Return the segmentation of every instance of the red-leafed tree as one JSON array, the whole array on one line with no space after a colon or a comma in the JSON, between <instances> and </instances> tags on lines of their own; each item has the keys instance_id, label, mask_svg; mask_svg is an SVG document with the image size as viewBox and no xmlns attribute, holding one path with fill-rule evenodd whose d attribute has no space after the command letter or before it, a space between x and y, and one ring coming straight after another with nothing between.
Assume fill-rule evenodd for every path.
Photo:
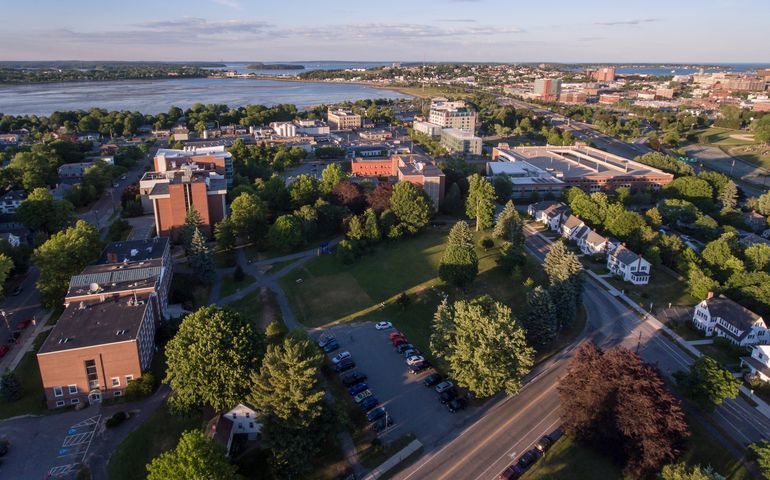
<instances>
[{"instance_id":1,"label":"red-leafed tree","mask_svg":"<svg viewBox=\"0 0 770 480\"><path fill-rule=\"evenodd\" d=\"M331 195L332 202L338 205L344 206L351 210L356 215L362 214L366 206L366 199L360 186L348 181L341 181L336 184L332 190Z\"/></svg>"},{"instance_id":2,"label":"red-leafed tree","mask_svg":"<svg viewBox=\"0 0 770 480\"><path fill-rule=\"evenodd\" d=\"M585 343L579 348L558 388L560 401L563 409L564 430L572 437L601 451L611 454L615 460L624 465L626 475L638 478L659 470L662 466L673 462L682 452L689 433L684 413L679 402L666 388L664 382L657 369L645 363L634 352L618 347L603 352L591 343Z\"/></svg>"},{"instance_id":3,"label":"red-leafed tree","mask_svg":"<svg viewBox=\"0 0 770 480\"><path fill-rule=\"evenodd\" d=\"M378 214L391 208L390 203L390 199L392 195L393 185L390 183L380 183L368 194L366 200L370 207Z\"/></svg>"}]
</instances>

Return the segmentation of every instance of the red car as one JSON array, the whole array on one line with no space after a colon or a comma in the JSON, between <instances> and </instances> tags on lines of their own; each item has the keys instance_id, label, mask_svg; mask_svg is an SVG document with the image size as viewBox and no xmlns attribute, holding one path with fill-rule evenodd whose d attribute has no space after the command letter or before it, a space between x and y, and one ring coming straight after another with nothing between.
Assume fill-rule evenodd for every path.
<instances>
[{"instance_id":1,"label":"red car","mask_svg":"<svg viewBox=\"0 0 770 480\"><path fill-rule=\"evenodd\" d=\"M30 319L24 319L18 323L18 329L21 330L25 329L30 325L31 321Z\"/></svg>"},{"instance_id":2,"label":"red car","mask_svg":"<svg viewBox=\"0 0 770 480\"><path fill-rule=\"evenodd\" d=\"M7 354L10 349L7 345L0 345L0 358L4 357Z\"/></svg>"},{"instance_id":3,"label":"red car","mask_svg":"<svg viewBox=\"0 0 770 480\"><path fill-rule=\"evenodd\" d=\"M517 464L513 464L508 467L498 476L498 480L512 480L520 478L524 472Z\"/></svg>"},{"instance_id":4,"label":"red car","mask_svg":"<svg viewBox=\"0 0 770 480\"><path fill-rule=\"evenodd\" d=\"M392 341L397 338L405 338L405 336L403 333L399 332L391 332L389 335L389 339Z\"/></svg>"},{"instance_id":5,"label":"red car","mask_svg":"<svg viewBox=\"0 0 770 480\"><path fill-rule=\"evenodd\" d=\"M392 343L393 347L397 347L401 345L408 344L407 338L399 337L392 340Z\"/></svg>"}]
</instances>

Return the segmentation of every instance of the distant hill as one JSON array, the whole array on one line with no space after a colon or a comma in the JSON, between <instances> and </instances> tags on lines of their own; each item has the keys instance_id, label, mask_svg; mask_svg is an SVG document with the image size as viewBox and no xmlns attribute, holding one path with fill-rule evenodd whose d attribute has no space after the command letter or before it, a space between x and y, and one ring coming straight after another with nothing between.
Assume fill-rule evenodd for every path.
<instances>
[{"instance_id":1,"label":"distant hill","mask_svg":"<svg viewBox=\"0 0 770 480\"><path fill-rule=\"evenodd\" d=\"M247 65L246 69L255 70L303 70L305 69L304 65L294 64L271 64L257 63L253 64Z\"/></svg>"}]
</instances>

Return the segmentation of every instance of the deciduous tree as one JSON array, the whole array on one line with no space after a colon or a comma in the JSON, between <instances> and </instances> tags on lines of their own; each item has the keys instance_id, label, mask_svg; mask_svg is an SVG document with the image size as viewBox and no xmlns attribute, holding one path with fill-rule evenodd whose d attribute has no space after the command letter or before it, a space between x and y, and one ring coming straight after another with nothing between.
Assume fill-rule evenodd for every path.
<instances>
[{"instance_id":1,"label":"deciduous tree","mask_svg":"<svg viewBox=\"0 0 770 480\"><path fill-rule=\"evenodd\" d=\"M721 405L726 398L734 398L738 396L740 383L729 371L721 367L717 361L710 357L704 355L695 360L690 366L689 372L675 372L674 376L679 386L685 395L694 401L705 410L711 411L717 406Z\"/></svg>"},{"instance_id":2,"label":"deciduous tree","mask_svg":"<svg viewBox=\"0 0 770 480\"><path fill-rule=\"evenodd\" d=\"M287 252L295 249L303 244L302 222L296 215L282 215L276 219L275 223L270 228L268 232L268 238L271 246L277 250Z\"/></svg>"},{"instance_id":3,"label":"deciduous tree","mask_svg":"<svg viewBox=\"0 0 770 480\"><path fill-rule=\"evenodd\" d=\"M299 175L289 187L289 192L292 203L296 209L304 205L311 205L318 199L320 191L318 182L315 178L308 175Z\"/></svg>"},{"instance_id":4,"label":"deciduous tree","mask_svg":"<svg viewBox=\"0 0 770 480\"><path fill-rule=\"evenodd\" d=\"M403 181L396 184L393 188L393 194L391 197L391 208L394 213L405 230L413 234L425 227L429 223L431 212L431 205L425 193L420 189L411 183Z\"/></svg>"},{"instance_id":5,"label":"deciduous tree","mask_svg":"<svg viewBox=\"0 0 770 480\"><path fill-rule=\"evenodd\" d=\"M22 201L15 213L16 218L33 231L41 231L48 235L55 233L71 225L75 219L73 206L69 201L55 199L47 188L36 188L31 192L27 198Z\"/></svg>"},{"instance_id":6,"label":"deciduous tree","mask_svg":"<svg viewBox=\"0 0 770 480\"><path fill-rule=\"evenodd\" d=\"M267 211L264 204L257 195L244 192L235 199L230 206L230 211L229 220L235 233L239 236L250 241L254 241L263 235L267 219Z\"/></svg>"},{"instance_id":7,"label":"deciduous tree","mask_svg":"<svg viewBox=\"0 0 770 480\"><path fill-rule=\"evenodd\" d=\"M162 453L147 465L147 480L229 480L241 478L237 473L237 467L227 461L224 448L205 436L200 430L190 430L183 433L177 445L173 450Z\"/></svg>"},{"instance_id":8,"label":"deciduous tree","mask_svg":"<svg viewBox=\"0 0 770 480\"><path fill-rule=\"evenodd\" d=\"M322 172L322 176L320 188L322 192L327 194L331 192L332 190L339 182L347 179L348 175L343 171L338 163L331 163L326 166Z\"/></svg>"}]
</instances>

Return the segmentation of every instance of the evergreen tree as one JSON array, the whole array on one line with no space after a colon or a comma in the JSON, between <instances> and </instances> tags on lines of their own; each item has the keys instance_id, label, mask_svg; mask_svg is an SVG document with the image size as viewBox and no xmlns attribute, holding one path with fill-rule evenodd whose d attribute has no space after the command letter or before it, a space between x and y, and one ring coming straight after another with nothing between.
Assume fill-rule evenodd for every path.
<instances>
[{"instance_id":1,"label":"evergreen tree","mask_svg":"<svg viewBox=\"0 0 770 480\"><path fill-rule=\"evenodd\" d=\"M466 214L468 218L476 220L476 231L482 230L492 227L494 220L495 199L496 197L494 188L487 179L477 174L468 177L469 186L468 195L466 201Z\"/></svg>"},{"instance_id":2,"label":"evergreen tree","mask_svg":"<svg viewBox=\"0 0 770 480\"><path fill-rule=\"evenodd\" d=\"M201 228L203 224L200 214L193 206L187 211L184 223L180 230L180 234L179 238L186 249L189 249L195 232Z\"/></svg>"},{"instance_id":3,"label":"evergreen tree","mask_svg":"<svg viewBox=\"0 0 770 480\"><path fill-rule=\"evenodd\" d=\"M322 176L320 188L323 193L329 194L339 182L347 179L347 174L343 171L338 163L331 163L326 166L322 172Z\"/></svg>"},{"instance_id":4,"label":"evergreen tree","mask_svg":"<svg viewBox=\"0 0 770 480\"><path fill-rule=\"evenodd\" d=\"M11 402L19 400L22 395L22 387L20 382L15 373L7 369L0 378L0 397L7 402Z\"/></svg>"},{"instance_id":5,"label":"evergreen tree","mask_svg":"<svg viewBox=\"0 0 770 480\"><path fill-rule=\"evenodd\" d=\"M365 211L364 216L364 237L368 243L373 244L379 242L381 238L381 233L379 227L376 212L370 208Z\"/></svg>"},{"instance_id":6,"label":"evergreen tree","mask_svg":"<svg viewBox=\"0 0 770 480\"><path fill-rule=\"evenodd\" d=\"M582 303L583 280L582 275L582 265L574 253L568 251L562 242L555 242L551 247L544 260L543 267L549 279L549 293L556 308L559 330L571 324L577 314L577 309Z\"/></svg>"},{"instance_id":7,"label":"evergreen tree","mask_svg":"<svg viewBox=\"0 0 770 480\"><path fill-rule=\"evenodd\" d=\"M727 210L734 209L737 205L738 194L738 190L736 184L731 180L723 185L718 194L718 200L722 208Z\"/></svg>"},{"instance_id":8,"label":"evergreen tree","mask_svg":"<svg viewBox=\"0 0 770 480\"><path fill-rule=\"evenodd\" d=\"M763 475L770 476L770 441L766 440L762 440L749 446L749 447Z\"/></svg>"},{"instance_id":9,"label":"evergreen tree","mask_svg":"<svg viewBox=\"0 0 770 480\"><path fill-rule=\"evenodd\" d=\"M447 246L443 254L439 268L439 277L445 281L461 288L468 286L475 278L478 273L478 260L472 234L466 222L460 221L454 225L449 234L449 238Z\"/></svg>"},{"instance_id":10,"label":"evergreen tree","mask_svg":"<svg viewBox=\"0 0 770 480\"><path fill-rule=\"evenodd\" d=\"M557 318L556 309L548 291L542 287L538 286L528 294L528 300L529 310L525 318L524 323L527 333L527 338L529 342L535 349L539 350L551 344L556 337L557 331Z\"/></svg>"},{"instance_id":11,"label":"evergreen tree","mask_svg":"<svg viewBox=\"0 0 770 480\"><path fill-rule=\"evenodd\" d=\"M214 279L215 268L211 252L206 242L206 240L200 229L195 229L190 244L188 251L188 261L196 277L204 283L210 284Z\"/></svg>"},{"instance_id":12,"label":"evergreen tree","mask_svg":"<svg viewBox=\"0 0 770 480\"><path fill-rule=\"evenodd\" d=\"M510 201L513 191L513 184L510 178L507 174L501 174L494 177L493 185L496 196L497 202L501 204Z\"/></svg>"},{"instance_id":13,"label":"evergreen tree","mask_svg":"<svg viewBox=\"0 0 770 480\"><path fill-rule=\"evenodd\" d=\"M356 216L351 217L346 235L350 240L356 242L360 242L364 240L366 235L363 225L361 221L361 217Z\"/></svg>"},{"instance_id":14,"label":"evergreen tree","mask_svg":"<svg viewBox=\"0 0 770 480\"><path fill-rule=\"evenodd\" d=\"M496 238L500 238L512 243L513 247L519 249L523 250L525 238L523 231L523 222L512 201L508 200L503 209L497 218L493 233Z\"/></svg>"},{"instance_id":15,"label":"evergreen tree","mask_svg":"<svg viewBox=\"0 0 770 480\"><path fill-rule=\"evenodd\" d=\"M214 234L218 250L225 252L231 252L235 247L236 240L233 226L228 217L223 220L216 224Z\"/></svg>"},{"instance_id":16,"label":"evergreen tree","mask_svg":"<svg viewBox=\"0 0 770 480\"><path fill-rule=\"evenodd\" d=\"M448 189L441 206L442 211L453 215L460 214L463 208L463 196L459 186L455 181Z\"/></svg>"},{"instance_id":17,"label":"evergreen tree","mask_svg":"<svg viewBox=\"0 0 770 480\"><path fill-rule=\"evenodd\" d=\"M446 298L444 298L434 314L432 326L432 333L430 339L430 348L432 353L437 356L443 358L450 354L449 345L454 345L454 339L452 335L453 319L454 314L453 309Z\"/></svg>"}]
</instances>

